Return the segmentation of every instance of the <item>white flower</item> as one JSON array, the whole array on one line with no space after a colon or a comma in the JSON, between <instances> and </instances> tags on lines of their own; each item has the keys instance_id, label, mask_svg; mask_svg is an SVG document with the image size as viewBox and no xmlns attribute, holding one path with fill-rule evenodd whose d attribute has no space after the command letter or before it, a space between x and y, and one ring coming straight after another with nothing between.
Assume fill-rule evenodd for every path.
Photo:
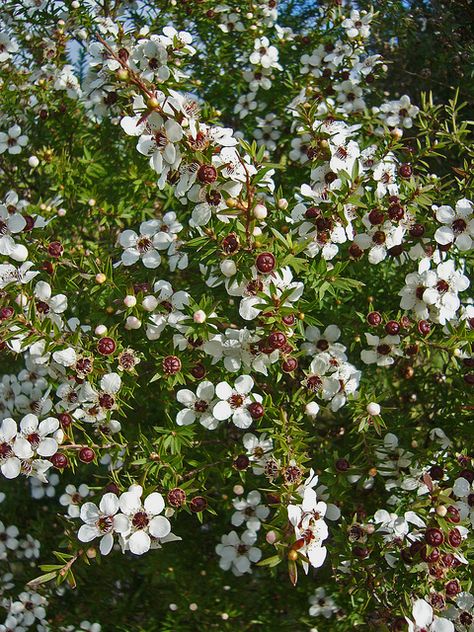
<instances>
[{"instance_id":1,"label":"white flower","mask_svg":"<svg viewBox=\"0 0 474 632\"><path fill-rule=\"evenodd\" d=\"M46 617L46 610L44 606L47 605L47 600L42 596L34 592L25 592L18 594L19 599L11 604L10 609L10 613L14 615L22 615L21 621L22 625L29 627L33 625L36 619L41 620Z\"/></svg>"},{"instance_id":2,"label":"white flower","mask_svg":"<svg viewBox=\"0 0 474 632\"><path fill-rule=\"evenodd\" d=\"M22 149L28 144L28 136L21 134L21 129L19 125L14 125L8 129L8 133L0 132L0 154L2 154L6 151L13 155L21 153Z\"/></svg>"},{"instance_id":3,"label":"white flower","mask_svg":"<svg viewBox=\"0 0 474 632\"><path fill-rule=\"evenodd\" d=\"M460 300L457 293L466 290L470 284L469 278L463 274L462 269L456 269L454 260L448 259L437 266L436 272L438 279L435 287L431 287L425 290L423 294L423 300L430 305L430 312L433 319L443 325L448 321L452 320L456 317L456 313L460 306Z\"/></svg>"},{"instance_id":4,"label":"white flower","mask_svg":"<svg viewBox=\"0 0 474 632\"><path fill-rule=\"evenodd\" d=\"M326 595L326 590L321 586L315 589L314 594L309 597L309 602L311 605L309 611L309 616L323 616L328 619L339 610L339 609L334 600L331 596Z\"/></svg>"},{"instance_id":5,"label":"white flower","mask_svg":"<svg viewBox=\"0 0 474 632\"><path fill-rule=\"evenodd\" d=\"M377 531L388 534L384 536L384 541L391 541L395 539L403 539L409 534L409 523L413 524L421 529L426 526L424 522L415 512L411 511L405 512L404 516L399 516L395 513L390 513L385 510L377 510L374 515L374 522L377 524L381 524Z\"/></svg>"},{"instance_id":6,"label":"white flower","mask_svg":"<svg viewBox=\"0 0 474 632\"><path fill-rule=\"evenodd\" d=\"M474 497L474 482L471 483L463 477L458 477L454 483L453 488L454 495L459 499L456 503L456 506L460 512L461 520L469 519L474 528L474 506L472 503L472 497Z\"/></svg>"},{"instance_id":7,"label":"white flower","mask_svg":"<svg viewBox=\"0 0 474 632\"><path fill-rule=\"evenodd\" d=\"M74 365L77 360L77 356L75 350L71 347L59 351L53 352L53 360L59 364L66 367L70 367Z\"/></svg>"},{"instance_id":8,"label":"white flower","mask_svg":"<svg viewBox=\"0 0 474 632\"><path fill-rule=\"evenodd\" d=\"M141 260L145 267L151 269L157 268L161 262L161 257L158 250L163 250L168 248L172 240L169 234L160 231L160 226L158 220L149 220L151 221L142 222L139 228L140 232L139 236L134 230L127 229L120 234L119 241L120 245L124 248L121 259L122 263L126 266L130 266Z\"/></svg>"},{"instance_id":9,"label":"white flower","mask_svg":"<svg viewBox=\"0 0 474 632\"><path fill-rule=\"evenodd\" d=\"M370 33L370 25L373 15L364 11L360 12L357 10L352 10L349 18L343 19L342 26L346 31L347 36L350 40L359 37L364 39L368 38Z\"/></svg>"},{"instance_id":10,"label":"white flower","mask_svg":"<svg viewBox=\"0 0 474 632\"><path fill-rule=\"evenodd\" d=\"M409 96L404 95L398 100L390 101L382 104L380 107L380 113L381 117L389 127L396 128L402 127L407 129L411 128L413 124L413 119L419 114L419 108L411 103Z\"/></svg>"},{"instance_id":11,"label":"white flower","mask_svg":"<svg viewBox=\"0 0 474 632\"><path fill-rule=\"evenodd\" d=\"M254 45L254 49L249 58L250 63L254 65L259 65L265 68L270 68L281 69L281 67L278 63L278 48L271 46L267 37L256 38Z\"/></svg>"},{"instance_id":12,"label":"white flower","mask_svg":"<svg viewBox=\"0 0 474 632\"><path fill-rule=\"evenodd\" d=\"M160 126L154 122L152 134L142 135L137 144L137 150L144 155L150 157L150 166L159 174L169 171L169 169L177 169L181 161L181 155L179 149L176 145L183 137L184 133L182 127L175 120L169 119L165 121L162 121Z\"/></svg>"},{"instance_id":13,"label":"white flower","mask_svg":"<svg viewBox=\"0 0 474 632\"><path fill-rule=\"evenodd\" d=\"M198 386L195 394L190 389L182 389L177 392L176 397L177 401L187 407L178 412L176 419L177 426L188 425L193 424L197 418L200 424L209 430L213 430L217 428L218 422L214 417L211 411L213 406L217 401L214 395L215 391L214 386L210 381L201 381Z\"/></svg>"},{"instance_id":14,"label":"white flower","mask_svg":"<svg viewBox=\"0 0 474 632\"><path fill-rule=\"evenodd\" d=\"M256 92L250 92L239 96L234 107L234 113L239 115L241 119L246 117L250 112L256 109L258 104L256 98Z\"/></svg>"},{"instance_id":15,"label":"white flower","mask_svg":"<svg viewBox=\"0 0 474 632\"><path fill-rule=\"evenodd\" d=\"M251 393L254 385L253 379L248 375L241 375L235 381L233 389L227 382L221 382L216 385L216 395L219 400L213 407L212 413L215 418L220 421L232 417L232 422L239 428L248 428L252 423L252 417L248 409L249 405L254 402L261 402L262 398L260 395Z\"/></svg>"},{"instance_id":16,"label":"white flower","mask_svg":"<svg viewBox=\"0 0 474 632\"><path fill-rule=\"evenodd\" d=\"M444 613L447 618L455 622L455 629L460 630L464 630L467 632L473 632L474 628L474 597L471 593L465 592L461 592L455 599L456 606L451 605Z\"/></svg>"},{"instance_id":17,"label":"white flower","mask_svg":"<svg viewBox=\"0 0 474 632\"><path fill-rule=\"evenodd\" d=\"M0 34L0 63L4 63L12 56L10 55L18 51L18 45L16 41L9 36L6 32L2 31Z\"/></svg>"},{"instance_id":18,"label":"white flower","mask_svg":"<svg viewBox=\"0 0 474 632\"><path fill-rule=\"evenodd\" d=\"M394 363L394 356L402 355L402 351L397 347L400 343L400 338L397 334L396 336L388 335L382 338L367 332L365 335L368 343L372 348L367 350L362 350L361 354L361 358L364 363L369 364L375 363L379 366L388 366Z\"/></svg>"},{"instance_id":19,"label":"white flower","mask_svg":"<svg viewBox=\"0 0 474 632\"><path fill-rule=\"evenodd\" d=\"M5 559L7 553L7 549L12 550L17 550L19 543L18 539L19 531L17 527L13 525L6 527L2 521L0 521L0 560Z\"/></svg>"},{"instance_id":20,"label":"white flower","mask_svg":"<svg viewBox=\"0 0 474 632\"><path fill-rule=\"evenodd\" d=\"M349 141L341 135L337 135L329 139L329 146L331 153L330 167L333 172L343 171L351 175L355 164L360 154L360 149L356 141L350 140Z\"/></svg>"},{"instance_id":21,"label":"white flower","mask_svg":"<svg viewBox=\"0 0 474 632\"><path fill-rule=\"evenodd\" d=\"M463 198L457 202L454 211L450 206L444 205L436 208L436 218L443 226L437 229L434 236L436 241L441 245L445 245L454 243L461 252L467 251L472 248L474 237L474 204L469 200Z\"/></svg>"},{"instance_id":22,"label":"white flower","mask_svg":"<svg viewBox=\"0 0 474 632\"><path fill-rule=\"evenodd\" d=\"M388 220L379 225L371 226L367 215L363 219L364 224L368 227L367 232L359 233L354 237L354 243L363 250L369 249L368 259L370 263L376 265L385 259L388 251L392 248L401 244L405 233L405 228L401 225L396 225Z\"/></svg>"},{"instance_id":23,"label":"white flower","mask_svg":"<svg viewBox=\"0 0 474 632\"><path fill-rule=\"evenodd\" d=\"M16 212L12 214L9 213L5 205L0 205L0 254L8 256L14 260L20 262L25 261L28 255L28 250L24 245L18 244L14 241L12 235L22 232L26 225L26 221L22 215ZM7 266L2 265L1 276L3 277L7 270ZM3 287L9 282L7 281L0 284Z\"/></svg>"},{"instance_id":24,"label":"white flower","mask_svg":"<svg viewBox=\"0 0 474 632\"><path fill-rule=\"evenodd\" d=\"M57 316L67 310L67 298L63 293L52 297L52 289L48 282L38 281L35 286L34 293L36 300L36 307L37 313L48 317L58 325L62 320Z\"/></svg>"},{"instance_id":25,"label":"white flower","mask_svg":"<svg viewBox=\"0 0 474 632\"><path fill-rule=\"evenodd\" d=\"M168 519L160 515L165 506L163 496L156 492L149 494L142 504L141 498L143 491L142 487L138 485L133 485L120 496L119 502L121 513L116 517L115 524L116 531L121 534L123 541L123 548L128 550L137 555L141 555L150 549L152 542L152 538L164 538L170 534L171 526Z\"/></svg>"},{"instance_id":26,"label":"white flower","mask_svg":"<svg viewBox=\"0 0 474 632\"><path fill-rule=\"evenodd\" d=\"M56 453L58 449L58 443L57 439L47 435L55 433L59 428L59 420L51 416L40 422L35 414L28 414L22 418L19 428L20 431L14 443L13 448L15 455L22 459L27 459L32 458L35 453L44 457L49 457ZM62 431L58 434L62 437Z\"/></svg>"},{"instance_id":27,"label":"white flower","mask_svg":"<svg viewBox=\"0 0 474 632\"><path fill-rule=\"evenodd\" d=\"M78 539L82 542L89 542L98 537L101 538L99 547L102 555L107 555L111 550L113 546L113 534L115 530L115 525L116 515L119 509L119 501L116 495L112 493L107 493L102 498L98 508L94 503L88 502L82 505L80 512L81 519L85 524L81 526L78 532Z\"/></svg>"},{"instance_id":28,"label":"white flower","mask_svg":"<svg viewBox=\"0 0 474 632\"><path fill-rule=\"evenodd\" d=\"M33 278L39 274L39 271L30 271L30 269L34 264L30 260L21 265L18 269L14 266L10 264L0 264L0 289L5 288L9 283L24 284L29 283Z\"/></svg>"},{"instance_id":29,"label":"white flower","mask_svg":"<svg viewBox=\"0 0 474 632\"><path fill-rule=\"evenodd\" d=\"M232 280L226 282L227 291L231 296L243 296L239 306L239 312L243 319L248 320L255 320L262 310L258 305L265 301L258 294L263 293L269 296L274 294L278 298L285 292L285 299L281 306L287 307L291 307L293 303L299 300L302 295L304 290L304 286L302 282L293 281L293 276L290 269L286 267L267 275L261 277L255 272L255 277L249 280L245 280L240 284Z\"/></svg>"},{"instance_id":30,"label":"white flower","mask_svg":"<svg viewBox=\"0 0 474 632\"><path fill-rule=\"evenodd\" d=\"M312 326L305 327L305 338L308 342L302 344L300 349L308 355L316 355L314 354L325 352L341 361L347 360L346 351L345 346L337 342L341 335L341 331L337 325L328 325L322 333L318 327Z\"/></svg>"},{"instance_id":31,"label":"white flower","mask_svg":"<svg viewBox=\"0 0 474 632\"><path fill-rule=\"evenodd\" d=\"M20 474L21 466L21 462L15 455L13 451L13 445L17 435L17 423L11 418L4 418L0 427L0 468L3 475L7 478L15 478Z\"/></svg>"},{"instance_id":32,"label":"white flower","mask_svg":"<svg viewBox=\"0 0 474 632\"><path fill-rule=\"evenodd\" d=\"M302 500L301 504L289 504L287 508L288 514L288 519L294 528L296 543L298 543L298 550L309 559L309 563L316 568L320 567L324 562L327 552L326 547L322 546L322 542L328 537L328 529L324 519L327 509L326 503L317 500L317 493L314 488L318 481L318 478L311 469L310 473L304 484L297 491ZM303 561L303 568L307 574L309 567L307 562Z\"/></svg>"},{"instance_id":33,"label":"white flower","mask_svg":"<svg viewBox=\"0 0 474 632\"><path fill-rule=\"evenodd\" d=\"M263 474L265 465L273 449L273 443L272 439L266 437L266 433L262 433L259 437L251 433L246 433L243 437L242 441L250 461L253 465L253 473L256 475Z\"/></svg>"},{"instance_id":34,"label":"white flower","mask_svg":"<svg viewBox=\"0 0 474 632\"><path fill-rule=\"evenodd\" d=\"M89 487L85 484L81 484L77 489L75 485L70 484L65 487L65 493L60 496L59 499L60 504L67 507L68 515L72 518L76 518L80 516L80 506L83 501L90 493Z\"/></svg>"},{"instance_id":35,"label":"white flower","mask_svg":"<svg viewBox=\"0 0 474 632\"><path fill-rule=\"evenodd\" d=\"M419 599L414 602L412 612L413 622L407 618L409 632L454 632L455 628L452 622L434 615L431 605L423 599Z\"/></svg>"},{"instance_id":36,"label":"white flower","mask_svg":"<svg viewBox=\"0 0 474 632\"><path fill-rule=\"evenodd\" d=\"M261 550L254 546L257 538L257 533L246 529L240 538L235 531L231 531L230 533L222 536L221 543L216 546L215 550L220 557L219 566L224 570L232 570L234 575L240 576L246 573L251 573L251 562L255 563L259 561L261 557Z\"/></svg>"},{"instance_id":37,"label":"white flower","mask_svg":"<svg viewBox=\"0 0 474 632\"><path fill-rule=\"evenodd\" d=\"M232 525L238 527L245 523L247 529L253 531L258 531L261 526L261 521L264 521L268 516L270 512L269 508L261 503L261 495L259 491L253 490L248 494L246 499L242 498L237 498L233 500L233 505L236 511L232 516L231 521Z\"/></svg>"},{"instance_id":38,"label":"white flower","mask_svg":"<svg viewBox=\"0 0 474 632\"><path fill-rule=\"evenodd\" d=\"M164 280L159 280L154 285L153 291L157 294L157 297L150 295L144 298L143 305L146 311L151 311L156 310L151 317L146 330L146 335L149 340L156 340L160 338L161 334L167 325L174 327L180 331L184 329L180 326L180 322L186 318L182 311L189 303L190 299L189 293L182 290L175 292L169 282Z\"/></svg>"}]
</instances>

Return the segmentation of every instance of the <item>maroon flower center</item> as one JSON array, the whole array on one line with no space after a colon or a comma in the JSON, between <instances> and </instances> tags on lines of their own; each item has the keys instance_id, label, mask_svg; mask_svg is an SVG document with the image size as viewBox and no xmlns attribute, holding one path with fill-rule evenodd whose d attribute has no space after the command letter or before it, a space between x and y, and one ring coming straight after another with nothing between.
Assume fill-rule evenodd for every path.
<instances>
[{"instance_id":1,"label":"maroon flower center","mask_svg":"<svg viewBox=\"0 0 474 632\"><path fill-rule=\"evenodd\" d=\"M99 518L100 519L96 522L96 526L101 533L106 533L110 532L113 526L113 517L111 516L103 516Z\"/></svg>"},{"instance_id":2,"label":"maroon flower center","mask_svg":"<svg viewBox=\"0 0 474 632\"><path fill-rule=\"evenodd\" d=\"M137 242L137 247L138 251L142 254L147 252L151 249L153 245L151 240L150 238L146 236L141 236Z\"/></svg>"},{"instance_id":3,"label":"maroon flower center","mask_svg":"<svg viewBox=\"0 0 474 632\"><path fill-rule=\"evenodd\" d=\"M317 342L316 347L321 351L326 351L329 347L329 342L323 339L321 339Z\"/></svg>"},{"instance_id":4,"label":"maroon flower center","mask_svg":"<svg viewBox=\"0 0 474 632\"><path fill-rule=\"evenodd\" d=\"M263 290L263 282L259 279L254 279L249 282L246 287L246 291L249 295L253 295L254 296L259 292Z\"/></svg>"},{"instance_id":5,"label":"maroon flower center","mask_svg":"<svg viewBox=\"0 0 474 632\"><path fill-rule=\"evenodd\" d=\"M114 405L115 401L114 397L107 393L104 393L99 396L99 403L103 408L107 409L111 409Z\"/></svg>"},{"instance_id":6,"label":"maroon flower center","mask_svg":"<svg viewBox=\"0 0 474 632\"><path fill-rule=\"evenodd\" d=\"M347 148L343 146L339 146L336 151L335 154L339 159L344 160L347 158L348 154Z\"/></svg>"},{"instance_id":7,"label":"maroon flower center","mask_svg":"<svg viewBox=\"0 0 474 632\"><path fill-rule=\"evenodd\" d=\"M242 406L244 402L244 399L242 395L235 393L229 398L229 402L232 408L238 408Z\"/></svg>"},{"instance_id":8,"label":"maroon flower center","mask_svg":"<svg viewBox=\"0 0 474 632\"><path fill-rule=\"evenodd\" d=\"M313 375L307 378L307 386L311 391L315 392L321 389L322 385L322 380L319 376L315 375Z\"/></svg>"},{"instance_id":9,"label":"maroon flower center","mask_svg":"<svg viewBox=\"0 0 474 632\"><path fill-rule=\"evenodd\" d=\"M387 344L382 344L378 346L377 347L377 352L381 355L387 355L389 354L391 349L389 345Z\"/></svg>"},{"instance_id":10,"label":"maroon flower center","mask_svg":"<svg viewBox=\"0 0 474 632\"><path fill-rule=\"evenodd\" d=\"M41 301L37 301L39 302L36 302L36 307L38 312L44 314L48 314L50 310L50 309L49 305L45 302Z\"/></svg>"},{"instance_id":11,"label":"maroon flower center","mask_svg":"<svg viewBox=\"0 0 474 632\"><path fill-rule=\"evenodd\" d=\"M467 226L466 222L463 219L459 218L452 223L452 229L455 235L456 233L457 235L462 233L466 230Z\"/></svg>"},{"instance_id":12,"label":"maroon flower center","mask_svg":"<svg viewBox=\"0 0 474 632\"><path fill-rule=\"evenodd\" d=\"M37 433L33 432L26 437L28 441L33 448L35 448L39 445L40 441L40 435Z\"/></svg>"},{"instance_id":13,"label":"maroon flower center","mask_svg":"<svg viewBox=\"0 0 474 632\"><path fill-rule=\"evenodd\" d=\"M5 459L11 456L13 453L11 446L7 443L6 444L5 442L0 444L0 459Z\"/></svg>"},{"instance_id":14,"label":"maroon flower center","mask_svg":"<svg viewBox=\"0 0 474 632\"><path fill-rule=\"evenodd\" d=\"M197 412L203 413L208 409L209 405L206 401L202 400L199 400L195 402L194 407Z\"/></svg>"},{"instance_id":15,"label":"maroon flower center","mask_svg":"<svg viewBox=\"0 0 474 632\"><path fill-rule=\"evenodd\" d=\"M436 287L439 293L444 293L449 290L449 285L445 280L441 279L440 282L439 280Z\"/></svg>"},{"instance_id":16,"label":"maroon flower center","mask_svg":"<svg viewBox=\"0 0 474 632\"><path fill-rule=\"evenodd\" d=\"M132 519L132 524L135 528L139 529L143 529L147 527L150 521L146 512L142 511L140 511L135 514Z\"/></svg>"}]
</instances>

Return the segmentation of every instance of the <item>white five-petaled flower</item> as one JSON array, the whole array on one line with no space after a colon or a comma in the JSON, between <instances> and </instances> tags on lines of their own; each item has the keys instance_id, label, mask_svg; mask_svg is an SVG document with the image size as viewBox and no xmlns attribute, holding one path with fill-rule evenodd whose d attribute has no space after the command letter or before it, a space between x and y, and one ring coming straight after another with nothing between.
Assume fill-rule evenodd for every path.
<instances>
[{"instance_id":1,"label":"white five-petaled flower","mask_svg":"<svg viewBox=\"0 0 474 632\"><path fill-rule=\"evenodd\" d=\"M11 418L4 419L0 427L0 468L3 475L9 479L15 478L22 472L28 476L33 476L44 482L47 482L44 474L52 465L50 461L37 457L50 457L58 450L58 444L63 440L63 434L59 427L59 422L56 418L50 417L39 423L38 418L32 414L28 414L21 420L19 430L15 421Z\"/></svg>"},{"instance_id":2,"label":"white five-petaled flower","mask_svg":"<svg viewBox=\"0 0 474 632\"><path fill-rule=\"evenodd\" d=\"M294 528L296 543L300 552L308 558L309 562L303 561L303 568L307 574L310 565L317 568L323 564L327 553L326 547L321 544L328 536L328 529L324 519L327 509L327 503L318 500L315 488L318 478L311 469L310 473L304 484L297 491L302 500L300 504L289 504L287 508L288 518Z\"/></svg>"},{"instance_id":3,"label":"white five-petaled flower","mask_svg":"<svg viewBox=\"0 0 474 632\"><path fill-rule=\"evenodd\" d=\"M262 498L260 492L254 489L253 491L249 492L246 498L235 498L233 501L233 506L236 511L232 516L231 521L233 526L240 527L245 521L246 529L253 531L258 531L261 526L261 521L264 521L268 516L270 512L269 508L261 503Z\"/></svg>"},{"instance_id":4,"label":"white five-petaled flower","mask_svg":"<svg viewBox=\"0 0 474 632\"><path fill-rule=\"evenodd\" d=\"M214 385L208 381L201 381L198 386L195 393L189 389L181 389L177 392L176 397L177 401L187 407L178 412L176 419L177 425L189 425L198 420L201 425L210 430L217 429L218 423L212 413L213 406L216 402Z\"/></svg>"},{"instance_id":5,"label":"white five-petaled flower","mask_svg":"<svg viewBox=\"0 0 474 632\"><path fill-rule=\"evenodd\" d=\"M160 230L160 223L156 220L150 220L141 223L138 234L132 230L128 229L120 233L119 242L124 250L121 257L122 263L126 266L130 266L141 260L145 267L151 269L157 268L161 262L161 257L158 251L167 249L173 240L170 235Z\"/></svg>"},{"instance_id":6,"label":"white five-petaled flower","mask_svg":"<svg viewBox=\"0 0 474 632\"><path fill-rule=\"evenodd\" d=\"M255 40L254 45L254 49L249 58L250 63L254 65L259 65L265 68L270 68L281 69L278 59L279 55L278 50L275 46L271 46L268 38L264 36Z\"/></svg>"},{"instance_id":7,"label":"white five-petaled flower","mask_svg":"<svg viewBox=\"0 0 474 632\"><path fill-rule=\"evenodd\" d=\"M10 58L12 54L18 51L18 45L16 41L9 36L10 35L3 30L0 34L0 63L4 63Z\"/></svg>"},{"instance_id":8,"label":"white five-petaled flower","mask_svg":"<svg viewBox=\"0 0 474 632\"><path fill-rule=\"evenodd\" d=\"M52 289L49 283L42 281L38 281L35 286L34 293L36 301L36 310L38 314L49 318L58 325L62 322L59 314L62 314L67 308L67 297L63 294L52 296Z\"/></svg>"},{"instance_id":9,"label":"white five-petaled flower","mask_svg":"<svg viewBox=\"0 0 474 632\"><path fill-rule=\"evenodd\" d=\"M271 457L271 453L273 449L273 442L271 438L267 438L265 433L263 433L257 437L257 436L251 433L246 433L243 437L242 441L249 459L252 464L253 473L256 475L262 474L267 460Z\"/></svg>"},{"instance_id":10,"label":"white five-petaled flower","mask_svg":"<svg viewBox=\"0 0 474 632\"><path fill-rule=\"evenodd\" d=\"M93 502L87 502L82 505L80 512L81 519L85 524L81 526L78 532L78 539L82 542L89 542L99 537L101 538L99 546L102 555L107 555L111 550L113 545L116 515L119 509L119 499L114 493L107 493L102 498L98 507Z\"/></svg>"},{"instance_id":11,"label":"white five-petaled flower","mask_svg":"<svg viewBox=\"0 0 474 632\"><path fill-rule=\"evenodd\" d=\"M443 205L436 208L436 218L443 226L437 229L434 236L436 241L442 245L454 244L460 251L465 252L472 248L474 237L474 203L464 198L456 202L455 209L447 205Z\"/></svg>"},{"instance_id":12,"label":"white five-petaled flower","mask_svg":"<svg viewBox=\"0 0 474 632\"><path fill-rule=\"evenodd\" d=\"M310 596L309 601L310 605L309 612L310 616L322 616L328 619L339 610L339 609L334 600L330 595L327 595L325 589L320 586L315 589L314 594Z\"/></svg>"},{"instance_id":13,"label":"white five-petaled flower","mask_svg":"<svg viewBox=\"0 0 474 632\"><path fill-rule=\"evenodd\" d=\"M383 103L380 107L380 111L379 113L381 117L389 127L396 128L402 127L408 129L412 127L414 118L418 115L419 109L417 106L412 104L408 95L403 95L399 100L395 100Z\"/></svg>"},{"instance_id":14,"label":"white five-petaled flower","mask_svg":"<svg viewBox=\"0 0 474 632\"><path fill-rule=\"evenodd\" d=\"M152 538L159 539L164 538L170 534L171 528L169 520L165 517L160 515L165 506L163 497L159 492L154 492L148 495L142 503L141 497L144 491L140 485L133 485L120 496L119 503L121 513L115 517L115 528L122 538L122 546L124 550L128 550L137 555L142 555L150 549L152 544Z\"/></svg>"},{"instance_id":15,"label":"white five-petaled flower","mask_svg":"<svg viewBox=\"0 0 474 632\"><path fill-rule=\"evenodd\" d=\"M76 488L76 486L71 484L67 485L63 494L59 498L60 505L67 507L68 515L72 518L76 518L80 516L80 506L83 501L90 493L89 487L83 483Z\"/></svg>"},{"instance_id":16,"label":"white five-petaled flower","mask_svg":"<svg viewBox=\"0 0 474 632\"><path fill-rule=\"evenodd\" d=\"M455 628L452 622L446 619L435 616L433 612L433 609L429 603L423 599L419 599L414 602L412 612L413 621L407 618L408 628L408 632L454 632Z\"/></svg>"},{"instance_id":17,"label":"white five-petaled flower","mask_svg":"<svg viewBox=\"0 0 474 632\"><path fill-rule=\"evenodd\" d=\"M349 18L344 19L341 26L346 30L347 38L352 39L359 37L366 39L370 33L370 24L374 14L363 11L361 13L357 10L352 10Z\"/></svg>"},{"instance_id":18,"label":"white five-petaled flower","mask_svg":"<svg viewBox=\"0 0 474 632\"><path fill-rule=\"evenodd\" d=\"M241 375L235 381L233 389L227 382L221 382L216 385L216 395L219 400L214 406L212 410L213 416L219 421L225 420L232 417L232 422L239 428L248 428L252 423L252 416L247 407L254 402L262 402L262 397L257 394L252 394L254 383L253 379L248 375Z\"/></svg>"},{"instance_id":19,"label":"white five-petaled flower","mask_svg":"<svg viewBox=\"0 0 474 632\"><path fill-rule=\"evenodd\" d=\"M18 262L22 262L26 260L28 256L28 250L24 245L15 243L12 235L22 232L26 225L26 220L20 213L16 212L10 214L5 205L0 205L0 254L7 256Z\"/></svg>"},{"instance_id":20,"label":"white five-petaled flower","mask_svg":"<svg viewBox=\"0 0 474 632\"><path fill-rule=\"evenodd\" d=\"M257 534L255 531L245 530L241 537L234 531L222 536L221 541L215 548L216 552L220 557L219 565L222 570L232 570L234 575L240 576L246 573L251 573L251 562L255 563L259 561L261 557L261 550L254 546L257 539Z\"/></svg>"},{"instance_id":21,"label":"white five-petaled flower","mask_svg":"<svg viewBox=\"0 0 474 632\"><path fill-rule=\"evenodd\" d=\"M9 128L7 132L0 132L0 154L2 154L6 151L13 155L21 153L22 149L28 144L28 136L22 135L20 126L16 124Z\"/></svg>"},{"instance_id":22,"label":"white five-petaled flower","mask_svg":"<svg viewBox=\"0 0 474 632\"><path fill-rule=\"evenodd\" d=\"M394 356L402 355L402 351L399 349L400 339L399 335L388 335L382 338L366 332L367 343L373 348L361 351L361 357L362 361L367 364L376 364L379 366L388 366L394 363Z\"/></svg>"}]
</instances>

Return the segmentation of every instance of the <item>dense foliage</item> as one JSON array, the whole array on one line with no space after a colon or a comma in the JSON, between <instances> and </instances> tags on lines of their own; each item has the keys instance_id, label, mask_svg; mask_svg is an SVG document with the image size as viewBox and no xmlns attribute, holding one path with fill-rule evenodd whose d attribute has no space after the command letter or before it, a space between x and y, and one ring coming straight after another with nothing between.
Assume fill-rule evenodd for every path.
<instances>
[{"instance_id":1,"label":"dense foliage","mask_svg":"<svg viewBox=\"0 0 474 632\"><path fill-rule=\"evenodd\" d=\"M469 294L474 228L472 33L467 27L470 3L405 2L355 3L265 0L216 4L208 0L7 0L0 11L0 535L0 632L44 631L347 630L474 631L471 554L474 522L474 464L472 418L474 304Z\"/></svg>"}]
</instances>

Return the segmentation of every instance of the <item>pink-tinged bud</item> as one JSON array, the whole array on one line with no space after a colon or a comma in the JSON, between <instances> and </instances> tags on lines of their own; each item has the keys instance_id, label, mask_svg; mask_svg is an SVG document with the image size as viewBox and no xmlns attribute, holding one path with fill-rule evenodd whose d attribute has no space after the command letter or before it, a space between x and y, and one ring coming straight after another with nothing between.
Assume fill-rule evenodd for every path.
<instances>
[{"instance_id":1,"label":"pink-tinged bud","mask_svg":"<svg viewBox=\"0 0 474 632\"><path fill-rule=\"evenodd\" d=\"M204 323L207 317L205 312L202 310L197 310L193 315L193 321L198 324L200 324Z\"/></svg>"},{"instance_id":2,"label":"pink-tinged bud","mask_svg":"<svg viewBox=\"0 0 474 632\"><path fill-rule=\"evenodd\" d=\"M123 301L125 303L124 304L127 308L131 308L135 306L137 302L137 300L135 296L133 295L126 295Z\"/></svg>"}]
</instances>

